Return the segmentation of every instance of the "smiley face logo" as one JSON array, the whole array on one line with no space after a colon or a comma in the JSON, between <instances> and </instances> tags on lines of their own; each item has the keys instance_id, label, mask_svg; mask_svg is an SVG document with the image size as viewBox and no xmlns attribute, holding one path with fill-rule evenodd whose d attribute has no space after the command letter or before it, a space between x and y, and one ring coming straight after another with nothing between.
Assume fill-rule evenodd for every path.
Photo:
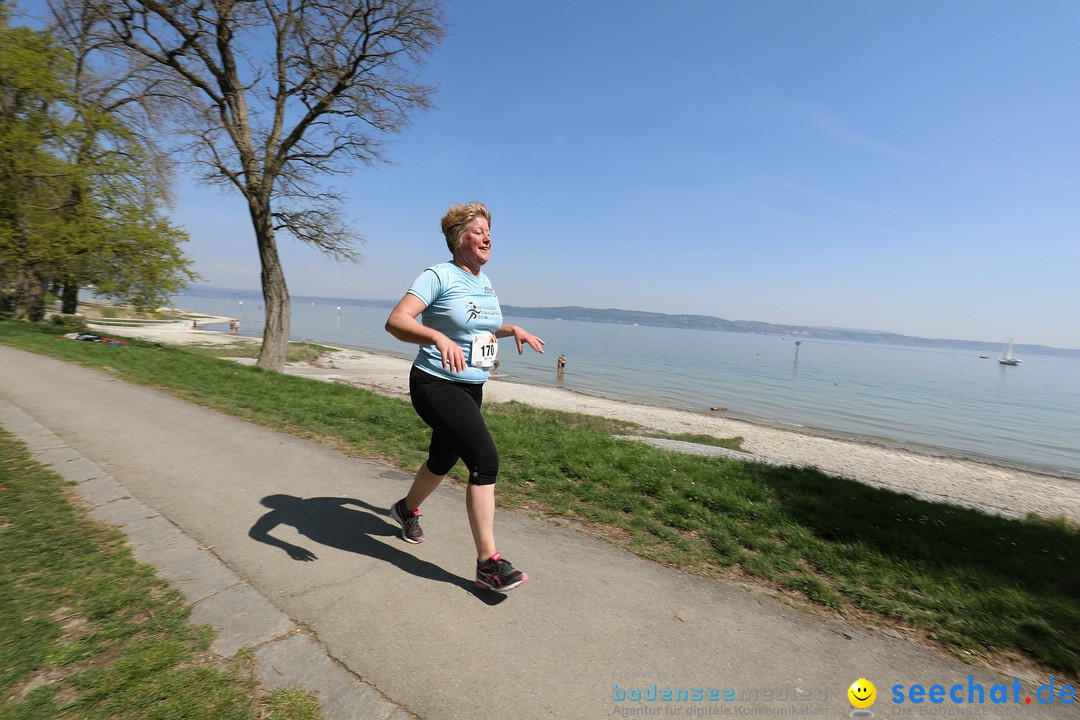
<instances>
[{"instance_id":1,"label":"smiley face logo","mask_svg":"<svg viewBox=\"0 0 1080 720\"><path fill-rule=\"evenodd\" d=\"M875 702L876 698L876 688L872 683L864 678L860 678L851 685L848 690L848 698L852 705L857 708L867 708Z\"/></svg>"}]
</instances>

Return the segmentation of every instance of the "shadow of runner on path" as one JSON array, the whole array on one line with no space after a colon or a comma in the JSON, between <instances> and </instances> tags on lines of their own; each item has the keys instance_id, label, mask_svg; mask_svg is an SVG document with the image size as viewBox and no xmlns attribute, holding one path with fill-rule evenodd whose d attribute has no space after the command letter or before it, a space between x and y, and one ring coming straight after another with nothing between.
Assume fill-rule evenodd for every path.
<instances>
[{"instance_id":1,"label":"shadow of runner on path","mask_svg":"<svg viewBox=\"0 0 1080 720\"><path fill-rule=\"evenodd\" d=\"M318 544L384 561L412 575L461 587L488 604L496 604L504 600L505 595L477 588L471 579L456 575L430 562L420 559L389 544L400 537L398 525L386 519L390 511L353 498L319 497L305 499L285 494L275 494L264 497L260 502L271 510L255 521L248 534L252 539L282 549L294 560L309 562L319 559L312 550L277 538L269 534L280 525L286 525Z\"/></svg>"}]
</instances>

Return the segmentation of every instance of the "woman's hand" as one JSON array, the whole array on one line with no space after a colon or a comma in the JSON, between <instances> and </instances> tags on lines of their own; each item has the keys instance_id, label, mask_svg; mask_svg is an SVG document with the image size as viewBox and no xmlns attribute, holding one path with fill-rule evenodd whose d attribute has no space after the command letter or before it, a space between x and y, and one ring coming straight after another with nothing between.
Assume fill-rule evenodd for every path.
<instances>
[{"instance_id":1,"label":"woman's hand","mask_svg":"<svg viewBox=\"0 0 1080 720\"><path fill-rule=\"evenodd\" d=\"M416 319L426 308L426 304L415 295L407 293L391 312L384 328L399 340L422 345L434 345L440 354L442 367L455 373L464 372L467 368L464 351L445 334L431 328L426 327Z\"/></svg>"},{"instance_id":2,"label":"woman's hand","mask_svg":"<svg viewBox=\"0 0 1080 720\"><path fill-rule=\"evenodd\" d=\"M538 337L518 326L505 325L495 334L499 337L513 337L516 343L517 351L519 355L523 354L524 345L528 345L537 352L543 354L544 341Z\"/></svg>"},{"instance_id":3,"label":"woman's hand","mask_svg":"<svg viewBox=\"0 0 1080 720\"><path fill-rule=\"evenodd\" d=\"M464 372L467 368L465 355L461 347L444 334L440 333L434 344L437 350L440 352L442 367L449 370L454 373Z\"/></svg>"}]
</instances>

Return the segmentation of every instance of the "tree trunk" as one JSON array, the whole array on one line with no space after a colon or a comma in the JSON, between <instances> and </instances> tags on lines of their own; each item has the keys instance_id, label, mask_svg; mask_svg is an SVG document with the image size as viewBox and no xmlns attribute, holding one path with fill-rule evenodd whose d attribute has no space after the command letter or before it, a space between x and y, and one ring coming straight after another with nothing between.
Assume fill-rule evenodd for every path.
<instances>
[{"instance_id":1,"label":"tree trunk","mask_svg":"<svg viewBox=\"0 0 1080 720\"><path fill-rule=\"evenodd\" d=\"M67 279L64 283L61 296L62 300L61 312L64 314L73 315L77 313L78 303L78 296L79 286L77 282L71 279Z\"/></svg>"},{"instance_id":2,"label":"tree trunk","mask_svg":"<svg viewBox=\"0 0 1080 720\"><path fill-rule=\"evenodd\" d=\"M283 271L277 251L269 200L249 200L249 206L253 221L261 265L261 280L265 311L265 321L262 345L256 366L281 373L284 368L288 346L290 323L290 300Z\"/></svg>"},{"instance_id":3,"label":"tree trunk","mask_svg":"<svg viewBox=\"0 0 1080 720\"><path fill-rule=\"evenodd\" d=\"M45 292L45 284L43 279L35 272L31 270L25 270L16 278L15 302L13 320L27 320L31 322L39 322L44 318L45 312L44 296Z\"/></svg>"}]
</instances>

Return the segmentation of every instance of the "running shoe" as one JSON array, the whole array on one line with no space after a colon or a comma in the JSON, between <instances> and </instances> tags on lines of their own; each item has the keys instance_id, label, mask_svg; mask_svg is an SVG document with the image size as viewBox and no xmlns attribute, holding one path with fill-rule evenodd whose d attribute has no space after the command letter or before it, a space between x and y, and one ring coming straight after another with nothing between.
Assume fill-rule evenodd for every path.
<instances>
[{"instance_id":1,"label":"running shoe","mask_svg":"<svg viewBox=\"0 0 1080 720\"><path fill-rule=\"evenodd\" d=\"M414 511L408 509L403 498L392 506L390 512L392 518L402 526L401 536L406 542L414 544L421 543L426 539L419 522L420 513L418 509Z\"/></svg>"},{"instance_id":2,"label":"running shoe","mask_svg":"<svg viewBox=\"0 0 1080 720\"><path fill-rule=\"evenodd\" d=\"M527 580L528 576L524 573L514 569L510 562L503 559L501 553L496 552L489 560L477 564L476 587L487 588L499 592L508 592L517 587Z\"/></svg>"}]
</instances>

